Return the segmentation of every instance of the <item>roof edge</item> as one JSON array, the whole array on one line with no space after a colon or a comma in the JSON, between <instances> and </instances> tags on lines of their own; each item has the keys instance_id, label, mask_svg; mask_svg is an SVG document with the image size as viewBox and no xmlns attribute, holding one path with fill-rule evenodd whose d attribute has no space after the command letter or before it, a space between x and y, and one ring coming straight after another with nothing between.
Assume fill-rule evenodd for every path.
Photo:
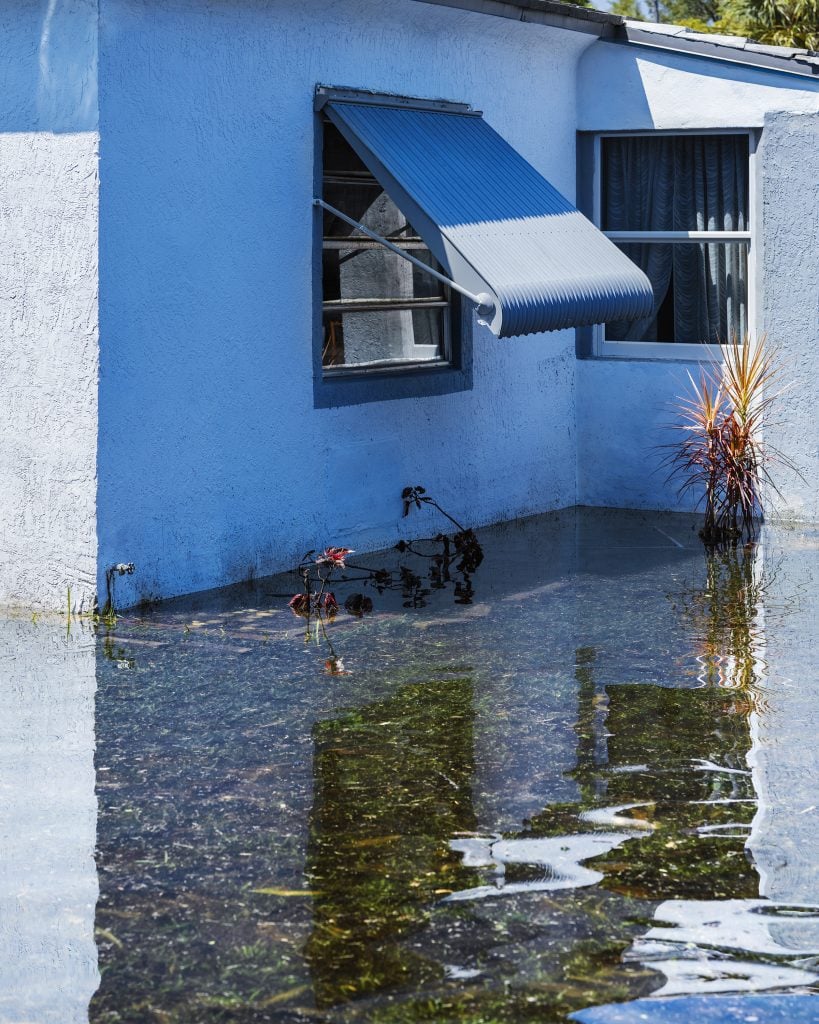
<instances>
[{"instance_id":1,"label":"roof edge","mask_svg":"<svg viewBox=\"0 0 819 1024\"><path fill-rule=\"evenodd\" d=\"M723 37L716 35L711 38L704 34L690 32L681 26L664 26L660 29L647 27L649 23L632 22L626 22L623 30L607 37L607 41L617 43L673 52L744 65L764 70L781 72L815 81L819 81L819 59L807 51L791 50L784 47L765 46L741 37ZM679 28L678 32L669 31L675 27Z\"/></svg>"},{"instance_id":2,"label":"roof edge","mask_svg":"<svg viewBox=\"0 0 819 1024\"><path fill-rule=\"evenodd\" d=\"M808 52L758 44L749 39L694 33L684 27L629 21L619 16L557 0L413 0L419 2L588 34L607 42L673 52L784 73L815 81L819 80L819 58Z\"/></svg>"},{"instance_id":3,"label":"roof edge","mask_svg":"<svg viewBox=\"0 0 819 1024\"><path fill-rule=\"evenodd\" d=\"M419 2L469 11L481 14L588 34L603 39L612 39L625 32L625 20L619 16L557 0L413 0Z\"/></svg>"}]
</instances>

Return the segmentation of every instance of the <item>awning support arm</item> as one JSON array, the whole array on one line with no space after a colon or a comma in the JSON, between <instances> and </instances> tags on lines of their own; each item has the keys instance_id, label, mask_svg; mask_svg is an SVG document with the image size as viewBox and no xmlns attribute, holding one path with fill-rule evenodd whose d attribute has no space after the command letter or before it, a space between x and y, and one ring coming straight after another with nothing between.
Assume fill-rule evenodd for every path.
<instances>
[{"instance_id":1,"label":"awning support arm","mask_svg":"<svg viewBox=\"0 0 819 1024\"><path fill-rule=\"evenodd\" d=\"M359 222L348 216L333 206L316 197L313 201L314 206L321 207L338 217L351 226L359 230L372 240L398 255L468 299L476 306L478 315L481 320L491 320L495 312L495 304L492 296L487 293L474 294L468 290L385 238L377 234Z\"/></svg>"}]
</instances>

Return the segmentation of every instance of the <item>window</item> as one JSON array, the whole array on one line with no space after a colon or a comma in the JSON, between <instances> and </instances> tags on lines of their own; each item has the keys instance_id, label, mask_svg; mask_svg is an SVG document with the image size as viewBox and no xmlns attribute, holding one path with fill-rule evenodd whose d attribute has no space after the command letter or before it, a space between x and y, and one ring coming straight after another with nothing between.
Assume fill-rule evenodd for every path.
<instances>
[{"instance_id":1,"label":"window","mask_svg":"<svg viewBox=\"0 0 819 1024\"><path fill-rule=\"evenodd\" d=\"M649 277L654 293L654 307L650 315L638 320L610 322L596 329L594 350L598 355L698 358L715 353L707 348L746 334L751 320L751 232L750 228L752 136L747 132L732 133L611 135L595 139L596 175L595 215L605 234Z\"/></svg>"},{"instance_id":2,"label":"window","mask_svg":"<svg viewBox=\"0 0 819 1024\"><path fill-rule=\"evenodd\" d=\"M444 282L385 246L324 207L317 212L320 268L316 280L317 297L314 400L321 407L468 390L472 386L471 367L472 307ZM447 275L413 226L330 119L319 114L320 162L317 167L317 196L349 218L448 279Z\"/></svg>"},{"instance_id":3,"label":"window","mask_svg":"<svg viewBox=\"0 0 819 1024\"><path fill-rule=\"evenodd\" d=\"M325 208L322 247L322 365L326 374L449 364L451 348L453 303L449 287L411 262L381 245ZM423 241L334 125L324 122L323 198L326 202L439 272L444 273Z\"/></svg>"}]
</instances>

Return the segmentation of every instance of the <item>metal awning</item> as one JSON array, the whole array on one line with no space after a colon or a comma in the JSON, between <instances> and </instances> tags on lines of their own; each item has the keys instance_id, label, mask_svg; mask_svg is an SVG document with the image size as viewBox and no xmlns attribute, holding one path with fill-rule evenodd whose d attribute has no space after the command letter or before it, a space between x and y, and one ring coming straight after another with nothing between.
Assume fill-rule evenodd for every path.
<instances>
[{"instance_id":1,"label":"metal awning","mask_svg":"<svg viewBox=\"0 0 819 1024\"><path fill-rule=\"evenodd\" d=\"M611 321L642 319L654 309L650 281L633 263L475 112L468 108L428 109L348 98L323 100L320 106L411 223L460 291L493 300L484 304L487 324L499 338Z\"/></svg>"}]
</instances>

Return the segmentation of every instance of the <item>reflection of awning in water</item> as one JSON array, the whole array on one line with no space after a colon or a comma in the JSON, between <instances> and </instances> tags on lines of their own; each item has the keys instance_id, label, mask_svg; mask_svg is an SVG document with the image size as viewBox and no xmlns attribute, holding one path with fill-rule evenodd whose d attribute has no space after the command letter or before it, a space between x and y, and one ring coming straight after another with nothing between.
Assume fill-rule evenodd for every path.
<instances>
[{"instance_id":1,"label":"reflection of awning in water","mask_svg":"<svg viewBox=\"0 0 819 1024\"><path fill-rule=\"evenodd\" d=\"M462 854L464 867L495 867L497 883L455 892L445 898L444 902L473 900L489 897L531 892L552 891L590 886L600 882L604 877L601 872L585 867L582 862L606 854L630 839L644 836L645 832L603 832L585 833L552 837L511 839L474 838L450 841L450 848ZM539 877L531 880L507 882L505 878L505 868L512 865L524 865L539 869Z\"/></svg>"},{"instance_id":2,"label":"reflection of awning in water","mask_svg":"<svg viewBox=\"0 0 819 1024\"><path fill-rule=\"evenodd\" d=\"M347 93L338 96L325 89L318 98L323 110L421 236L457 287L485 301L484 318L496 336L509 337L615 320L639 319L653 309L654 299L650 280L610 241L474 111L468 108L424 109Z\"/></svg>"},{"instance_id":3,"label":"reflection of awning in water","mask_svg":"<svg viewBox=\"0 0 819 1024\"><path fill-rule=\"evenodd\" d=\"M727 900L668 900L659 905L654 915L656 923L638 943L698 945L757 954L787 957L819 955L819 907L781 905L762 899L731 899ZM630 954L629 959L643 959L638 955Z\"/></svg>"}]
</instances>

